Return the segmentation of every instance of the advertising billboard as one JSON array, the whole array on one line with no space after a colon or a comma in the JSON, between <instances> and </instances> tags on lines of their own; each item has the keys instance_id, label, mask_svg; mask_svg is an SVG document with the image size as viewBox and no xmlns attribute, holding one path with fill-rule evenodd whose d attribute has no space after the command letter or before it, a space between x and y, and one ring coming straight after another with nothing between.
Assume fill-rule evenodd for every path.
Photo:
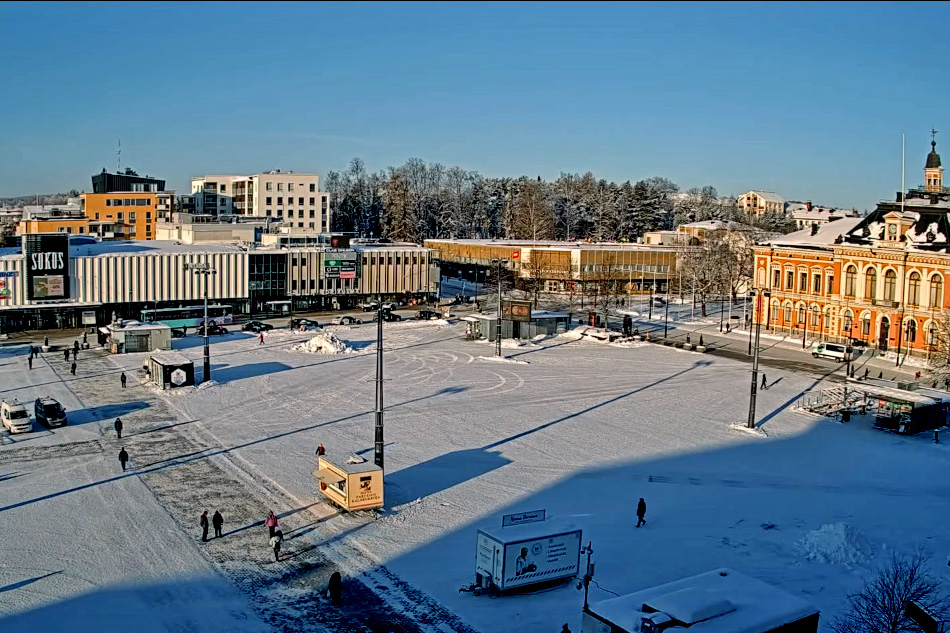
<instances>
[{"instance_id":1,"label":"advertising billboard","mask_svg":"<svg viewBox=\"0 0 950 633\"><path fill-rule=\"evenodd\" d=\"M504 549L504 578L502 586L506 589L573 575L578 572L581 530L524 541L518 543L508 543Z\"/></svg>"},{"instance_id":2,"label":"advertising billboard","mask_svg":"<svg viewBox=\"0 0 950 633\"><path fill-rule=\"evenodd\" d=\"M358 255L356 251L344 249L326 249L323 262L324 274L324 278L329 279L357 279L358 261Z\"/></svg>"},{"instance_id":3,"label":"advertising billboard","mask_svg":"<svg viewBox=\"0 0 950 633\"><path fill-rule=\"evenodd\" d=\"M62 233L46 233L24 235L24 251L26 259L27 281L27 300L64 300L70 298L69 269L69 235Z\"/></svg>"},{"instance_id":4,"label":"advertising billboard","mask_svg":"<svg viewBox=\"0 0 950 633\"><path fill-rule=\"evenodd\" d=\"M531 301L519 300L503 300L502 305L502 318L506 320L526 322L531 322Z\"/></svg>"}]
</instances>

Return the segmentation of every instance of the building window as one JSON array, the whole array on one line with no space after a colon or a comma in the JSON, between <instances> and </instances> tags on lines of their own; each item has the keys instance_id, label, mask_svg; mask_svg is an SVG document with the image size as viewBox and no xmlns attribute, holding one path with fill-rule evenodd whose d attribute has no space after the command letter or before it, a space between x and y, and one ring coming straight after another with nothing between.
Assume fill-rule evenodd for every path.
<instances>
[{"instance_id":1,"label":"building window","mask_svg":"<svg viewBox=\"0 0 950 633\"><path fill-rule=\"evenodd\" d=\"M872 300L876 298L876 270L872 267L867 270L865 274L865 299Z\"/></svg>"},{"instance_id":2,"label":"building window","mask_svg":"<svg viewBox=\"0 0 950 633\"><path fill-rule=\"evenodd\" d=\"M943 298L942 285L942 277L939 275L935 275L931 278L930 287L930 308L938 308L942 306Z\"/></svg>"},{"instance_id":3,"label":"building window","mask_svg":"<svg viewBox=\"0 0 950 633\"><path fill-rule=\"evenodd\" d=\"M316 228L314 226L314 222L310 222L308 228L312 229Z\"/></svg>"},{"instance_id":4,"label":"building window","mask_svg":"<svg viewBox=\"0 0 950 633\"><path fill-rule=\"evenodd\" d=\"M134 236L136 233L136 226L132 225L129 229L129 234L130 236Z\"/></svg>"},{"instance_id":5,"label":"building window","mask_svg":"<svg viewBox=\"0 0 950 633\"><path fill-rule=\"evenodd\" d=\"M300 209L298 212L298 217L303 218L305 214L305 213L304 209Z\"/></svg>"},{"instance_id":6,"label":"building window","mask_svg":"<svg viewBox=\"0 0 950 633\"><path fill-rule=\"evenodd\" d=\"M912 306L919 306L920 279L921 280L920 274L916 272L912 272L909 277L908 286L908 292L907 303Z\"/></svg>"},{"instance_id":7,"label":"building window","mask_svg":"<svg viewBox=\"0 0 950 633\"><path fill-rule=\"evenodd\" d=\"M818 306L813 306L811 312L811 326L815 328L819 325L820 317L820 310Z\"/></svg>"},{"instance_id":8,"label":"building window","mask_svg":"<svg viewBox=\"0 0 950 633\"><path fill-rule=\"evenodd\" d=\"M298 228L302 228L304 227L304 223L302 222L298 222L297 224Z\"/></svg>"},{"instance_id":9,"label":"building window","mask_svg":"<svg viewBox=\"0 0 950 633\"><path fill-rule=\"evenodd\" d=\"M309 185L309 191L311 192L315 192L315 184L311 183Z\"/></svg>"},{"instance_id":10,"label":"building window","mask_svg":"<svg viewBox=\"0 0 950 633\"><path fill-rule=\"evenodd\" d=\"M816 272L813 276L813 287L812 291L816 294L820 294L821 290L821 274Z\"/></svg>"},{"instance_id":11,"label":"building window","mask_svg":"<svg viewBox=\"0 0 950 633\"><path fill-rule=\"evenodd\" d=\"M78 233L80 234L84 234L84 227L80 226L79 228L78 226Z\"/></svg>"},{"instance_id":12,"label":"building window","mask_svg":"<svg viewBox=\"0 0 950 633\"><path fill-rule=\"evenodd\" d=\"M773 288L779 288L780 286L780 281L781 271L777 270L773 271L773 282L772 284Z\"/></svg>"},{"instance_id":13,"label":"building window","mask_svg":"<svg viewBox=\"0 0 950 633\"><path fill-rule=\"evenodd\" d=\"M224 193L225 191L226 193L226 184L221 184L220 187L220 192Z\"/></svg>"},{"instance_id":14,"label":"building window","mask_svg":"<svg viewBox=\"0 0 950 633\"><path fill-rule=\"evenodd\" d=\"M910 344L915 342L916 338L916 322L914 319L910 319L906 325L906 341Z\"/></svg>"},{"instance_id":15,"label":"building window","mask_svg":"<svg viewBox=\"0 0 950 633\"><path fill-rule=\"evenodd\" d=\"M937 328L935 324L931 324L928 329L928 337L927 344L930 346L934 346L937 341Z\"/></svg>"},{"instance_id":16,"label":"building window","mask_svg":"<svg viewBox=\"0 0 950 633\"><path fill-rule=\"evenodd\" d=\"M129 220L131 221L135 221L136 219L136 213L134 212L130 212L129 215Z\"/></svg>"},{"instance_id":17,"label":"building window","mask_svg":"<svg viewBox=\"0 0 950 633\"><path fill-rule=\"evenodd\" d=\"M314 197L310 197L309 200L309 204L310 206L314 206L315 204L315 199ZM302 202L301 203L302 205Z\"/></svg>"},{"instance_id":18,"label":"building window","mask_svg":"<svg viewBox=\"0 0 950 633\"><path fill-rule=\"evenodd\" d=\"M786 304L784 312L784 318L783 322L790 323L792 319L792 308L791 304Z\"/></svg>"},{"instance_id":19,"label":"building window","mask_svg":"<svg viewBox=\"0 0 950 633\"><path fill-rule=\"evenodd\" d=\"M283 205L283 197L277 197L277 205L279 206Z\"/></svg>"},{"instance_id":20,"label":"building window","mask_svg":"<svg viewBox=\"0 0 950 633\"><path fill-rule=\"evenodd\" d=\"M825 294L831 294L833 290L834 279L834 275L829 275L827 279L826 289L825 290Z\"/></svg>"},{"instance_id":21,"label":"building window","mask_svg":"<svg viewBox=\"0 0 950 633\"><path fill-rule=\"evenodd\" d=\"M146 220L151 220L151 212L149 211L150 212L146 212Z\"/></svg>"},{"instance_id":22,"label":"building window","mask_svg":"<svg viewBox=\"0 0 950 633\"><path fill-rule=\"evenodd\" d=\"M799 306L798 311L798 323L804 325L806 316L806 311L804 306Z\"/></svg>"},{"instance_id":23,"label":"building window","mask_svg":"<svg viewBox=\"0 0 950 633\"><path fill-rule=\"evenodd\" d=\"M284 190L283 185L285 183L277 183L277 191L282 191Z\"/></svg>"},{"instance_id":24,"label":"building window","mask_svg":"<svg viewBox=\"0 0 950 633\"><path fill-rule=\"evenodd\" d=\"M786 275L786 290L793 290L794 286L794 271L788 271Z\"/></svg>"},{"instance_id":25,"label":"building window","mask_svg":"<svg viewBox=\"0 0 950 633\"><path fill-rule=\"evenodd\" d=\"M97 220L101 219L100 218L99 212L95 212L95 219Z\"/></svg>"},{"instance_id":26,"label":"building window","mask_svg":"<svg viewBox=\"0 0 950 633\"><path fill-rule=\"evenodd\" d=\"M272 184L274 184L270 182L266 182L265 185L265 190L268 191L272 191Z\"/></svg>"},{"instance_id":27,"label":"building window","mask_svg":"<svg viewBox=\"0 0 950 633\"><path fill-rule=\"evenodd\" d=\"M808 293L808 285L807 272L800 272L799 277L799 293Z\"/></svg>"},{"instance_id":28,"label":"building window","mask_svg":"<svg viewBox=\"0 0 950 633\"><path fill-rule=\"evenodd\" d=\"M146 235L148 238L151 234L151 225L146 225L145 227L146 231Z\"/></svg>"},{"instance_id":29,"label":"building window","mask_svg":"<svg viewBox=\"0 0 950 633\"><path fill-rule=\"evenodd\" d=\"M117 213L117 220L121 221L122 219L123 221L123 214L124 213L121 212Z\"/></svg>"},{"instance_id":30,"label":"building window","mask_svg":"<svg viewBox=\"0 0 950 633\"><path fill-rule=\"evenodd\" d=\"M326 211L328 207L328 200L326 196L322 197L322 208L325 212Z\"/></svg>"},{"instance_id":31,"label":"building window","mask_svg":"<svg viewBox=\"0 0 950 633\"><path fill-rule=\"evenodd\" d=\"M850 265L845 272L845 286L844 293L846 297L855 297L856 277L856 267Z\"/></svg>"},{"instance_id":32,"label":"building window","mask_svg":"<svg viewBox=\"0 0 950 633\"><path fill-rule=\"evenodd\" d=\"M852 326L852 314L849 310L844 313L842 331L847 336L849 337Z\"/></svg>"},{"instance_id":33,"label":"building window","mask_svg":"<svg viewBox=\"0 0 950 633\"><path fill-rule=\"evenodd\" d=\"M288 183L288 191L294 191L294 183Z\"/></svg>"},{"instance_id":34,"label":"building window","mask_svg":"<svg viewBox=\"0 0 950 633\"><path fill-rule=\"evenodd\" d=\"M314 218L315 217L315 213L314 209L310 209L309 212L309 216L310 218Z\"/></svg>"},{"instance_id":35,"label":"building window","mask_svg":"<svg viewBox=\"0 0 950 633\"><path fill-rule=\"evenodd\" d=\"M892 270L887 270L885 274L884 287L884 299L888 301L895 301L896 277L896 273Z\"/></svg>"}]
</instances>

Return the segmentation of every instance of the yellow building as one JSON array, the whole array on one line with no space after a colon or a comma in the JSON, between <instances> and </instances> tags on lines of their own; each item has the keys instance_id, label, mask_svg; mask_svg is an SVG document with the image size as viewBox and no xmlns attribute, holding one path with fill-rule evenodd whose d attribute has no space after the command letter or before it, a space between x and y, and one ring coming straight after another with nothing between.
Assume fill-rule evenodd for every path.
<instances>
[{"instance_id":1,"label":"yellow building","mask_svg":"<svg viewBox=\"0 0 950 633\"><path fill-rule=\"evenodd\" d=\"M90 231L102 239L127 240L150 240L156 238L156 223L159 212L164 213L174 211L174 191L163 192L131 192L87 193L81 194L85 216L89 222Z\"/></svg>"},{"instance_id":2,"label":"yellow building","mask_svg":"<svg viewBox=\"0 0 950 633\"><path fill-rule=\"evenodd\" d=\"M773 192L761 191L753 190L743 194L737 198L737 205L739 209L743 211L750 217L759 217L771 214L783 214L785 211L785 200Z\"/></svg>"},{"instance_id":3,"label":"yellow building","mask_svg":"<svg viewBox=\"0 0 950 633\"><path fill-rule=\"evenodd\" d=\"M17 234L21 235L41 233L52 233L56 232L77 235L86 235L90 233L90 223L87 217L51 217L49 218L32 218L20 221L17 226Z\"/></svg>"}]
</instances>

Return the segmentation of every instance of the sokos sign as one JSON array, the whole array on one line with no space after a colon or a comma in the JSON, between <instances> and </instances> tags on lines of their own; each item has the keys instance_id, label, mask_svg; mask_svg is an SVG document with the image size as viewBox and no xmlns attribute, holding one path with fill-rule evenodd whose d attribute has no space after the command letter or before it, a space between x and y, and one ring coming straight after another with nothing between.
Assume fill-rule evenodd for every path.
<instances>
[{"instance_id":1,"label":"sokos sign","mask_svg":"<svg viewBox=\"0 0 950 633\"><path fill-rule=\"evenodd\" d=\"M27 300L61 300L70 298L69 275L69 234L47 233L26 235L24 243L27 271Z\"/></svg>"}]
</instances>

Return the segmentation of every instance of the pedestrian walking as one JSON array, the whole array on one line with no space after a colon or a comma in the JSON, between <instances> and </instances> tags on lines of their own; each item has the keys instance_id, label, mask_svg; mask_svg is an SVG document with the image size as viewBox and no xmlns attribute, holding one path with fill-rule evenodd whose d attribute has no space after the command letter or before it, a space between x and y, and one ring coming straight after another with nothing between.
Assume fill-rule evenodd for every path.
<instances>
[{"instance_id":1,"label":"pedestrian walking","mask_svg":"<svg viewBox=\"0 0 950 633\"><path fill-rule=\"evenodd\" d=\"M123 371L120 376L121 387L126 389L127 379L127 378Z\"/></svg>"},{"instance_id":2,"label":"pedestrian walking","mask_svg":"<svg viewBox=\"0 0 950 633\"><path fill-rule=\"evenodd\" d=\"M881 379L883 378L883 372L881 372L883 371L879 372L879 374L878 378Z\"/></svg>"},{"instance_id":3,"label":"pedestrian walking","mask_svg":"<svg viewBox=\"0 0 950 633\"><path fill-rule=\"evenodd\" d=\"M270 511L265 521L265 526L267 526L269 530L269 536L273 537L278 526L278 521L276 516L273 511Z\"/></svg>"},{"instance_id":4,"label":"pedestrian walking","mask_svg":"<svg viewBox=\"0 0 950 633\"><path fill-rule=\"evenodd\" d=\"M703 336L701 335L700 334L699 345L700 346L704 346Z\"/></svg>"},{"instance_id":5,"label":"pedestrian walking","mask_svg":"<svg viewBox=\"0 0 950 633\"><path fill-rule=\"evenodd\" d=\"M73 360L78 360L78 348L74 348L72 353L73 357Z\"/></svg>"},{"instance_id":6,"label":"pedestrian walking","mask_svg":"<svg viewBox=\"0 0 950 633\"><path fill-rule=\"evenodd\" d=\"M129 460L129 456L123 446L118 454L118 458L122 467L122 470L125 471L126 469L126 465Z\"/></svg>"},{"instance_id":7,"label":"pedestrian walking","mask_svg":"<svg viewBox=\"0 0 950 633\"><path fill-rule=\"evenodd\" d=\"M86 345L88 343L87 334L85 331L83 334L83 342L82 340L83 345Z\"/></svg>"},{"instance_id":8,"label":"pedestrian walking","mask_svg":"<svg viewBox=\"0 0 950 633\"><path fill-rule=\"evenodd\" d=\"M316 453L317 457L324 456L326 452L324 446L320 443L319 443L316 449Z\"/></svg>"},{"instance_id":9,"label":"pedestrian walking","mask_svg":"<svg viewBox=\"0 0 950 633\"><path fill-rule=\"evenodd\" d=\"M74 341L73 350L77 352L80 348L80 345L78 340L76 340Z\"/></svg>"},{"instance_id":10,"label":"pedestrian walking","mask_svg":"<svg viewBox=\"0 0 950 633\"><path fill-rule=\"evenodd\" d=\"M70 370L72 375L74 375L76 374L77 364L74 360L71 364L71 366Z\"/></svg>"},{"instance_id":11,"label":"pedestrian walking","mask_svg":"<svg viewBox=\"0 0 950 633\"><path fill-rule=\"evenodd\" d=\"M219 538L222 536L223 518L219 510L217 510L212 517L212 526L213 524L215 538Z\"/></svg>"},{"instance_id":12,"label":"pedestrian walking","mask_svg":"<svg viewBox=\"0 0 950 633\"><path fill-rule=\"evenodd\" d=\"M199 523L202 530L202 541L205 542L208 540L209 520L207 514L207 509L201 515Z\"/></svg>"},{"instance_id":13,"label":"pedestrian walking","mask_svg":"<svg viewBox=\"0 0 950 633\"><path fill-rule=\"evenodd\" d=\"M866 379L868 378L869 372L869 368L866 367L864 371L864 375L863 378Z\"/></svg>"},{"instance_id":14,"label":"pedestrian walking","mask_svg":"<svg viewBox=\"0 0 950 633\"><path fill-rule=\"evenodd\" d=\"M117 435L117 439L121 439L121 436L123 427L123 423L119 417L117 417L114 423L114 428Z\"/></svg>"},{"instance_id":15,"label":"pedestrian walking","mask_svg":"<svg viewBox=\"0 0 950 633\"><path fill-rule=\"evenodd\" d=\"M49 340L47 335L45 338L44 336L44 346L47 347L49 346Z\"/></svg>"},{"instance_id":16,"label":"pedestrian walking","mask_svg":"<svg viewBox=\"0 0 950 633\"><path fill-rule=\"evenodd\" d=\"M920 380L921 376L921 372L919 371L918 370L915 374L915 380Z\"/></svg>"},{"instance_id":17,"label":"pedestrian walking","mask_svg":"<svg viewBox=\"0 0 950 633\"><path fill-rule=\"evenodd\" d=\"M768 385L766 375L763 371L762 377L761 388L762 390L766 390L768 389Z\"/></svg>"},{"instance_id":18,"label":"pedestrian walking","mask_svg":"<svg viewBox=\"0 0 950 633\"><path fill-rule=\"evenodd\" d=\"M341 603L342 585L342 579L339 571L334 571L331 575L328 584L328 595L333 605L338 605Z\"/></svg>"},{"instance_id":19,"label":"pedestrian walking","mask_svg":"<svg viewBox=\"0 0 950 633\"><path fill-rule=\"evenodd\" d=\"M646 505L644 499L640 497L637 509L638 523L636 527L640 527L642 525L646 523L644 516L646 511Z\"/></svg>"},{"instance_id":20,"label":"pedestrian walking","mask_svg":"<svg viewBox=\"0 0 950 633\"><path fill-rule=\"evenodd\" d=\"M264 333L262 330L259 334L259 345L263 345L264 343Z\"/></svg>"},{"instance_id":21,"label":"pedestrian walking","mask_svg":"<svg viewBox=\"0 0 950 633\"><path fill-rule=\"evenodd\" d=\"M28 365L30 370L32 370L33 363L33 359L32 354L28 357Z\"/></svg>"},{"instance_id":22,"label":"pedestrian walking","mask_svg":"<svg viewBox=\"0 0 950 633\"><path fill-rule=\"evenodd\" d=\"M68 362L69 360L69 356L70 352L68 348L66 349L64 349L64 360Z\"/></svg>"},{"instance_id":23,"label":"pedestrian walking","mask_svg":"<svg viewBox=\"0 0 950 633\"><path fill-rule=\"evenodd\" d=\"M281 530L277 530L275 534L270 538L270 544L274 552L275 560L279 562L279 558L282 540L283 540L283 534Z\"/></svg>"},{"instance_id":24,"label":"pedestrian walking","mask_svg":"<svg viewBox=\"0 0 950 633\"><path fill-rule=\"evenodd\" d=\"M686 343L689 344L691 343L690 335L688 332L686 335Z\"/></svg>"}]
</instances>

